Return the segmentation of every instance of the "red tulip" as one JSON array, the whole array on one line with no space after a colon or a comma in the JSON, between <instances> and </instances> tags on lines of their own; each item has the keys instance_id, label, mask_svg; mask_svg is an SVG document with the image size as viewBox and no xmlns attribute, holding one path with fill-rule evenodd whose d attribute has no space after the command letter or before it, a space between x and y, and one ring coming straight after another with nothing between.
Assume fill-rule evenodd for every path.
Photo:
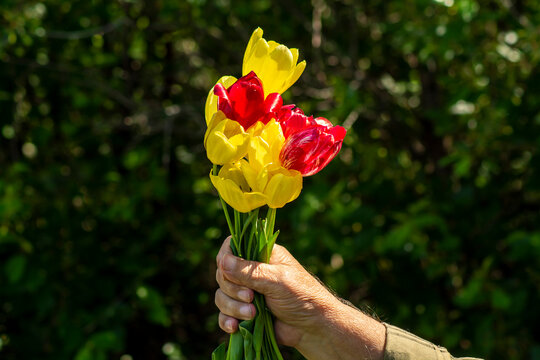
<instances>
[{"instance_id":1,"label":"red tulip","mask_svg":"<svg viewBox=\"0 0 540 360\"><path fill-rule=\"evenodd\" d=\"M281 107L283 103L281 96L277 93L270 93L265 100L263 87L260 80L253 71L239 79L227 89L221 84L217 84L214 88L214 94L218 96L218 110L222 111L230 119L235 120L241 124L246 130L258 121L265 123L276 117L276 113Z\"/></svg>"},{"instance_id":2,"label":"red tulip","mask_svg":"<svg viewBox=\"0 0 540 360\"><path fill-rule=\"evenodd\" d=\"M315 174L324 168L337 154L341 149L346 130L340 126L333 126L331 122L324 118L320 117L315 119L311 116L305 116L300 109L287 106L282 108L279 113L278 119L281 125L286 138L285 142L280 153L280 161L285 168L297 170L301 172L303 176L310 176Z\"/></svg>"}]
</instances>

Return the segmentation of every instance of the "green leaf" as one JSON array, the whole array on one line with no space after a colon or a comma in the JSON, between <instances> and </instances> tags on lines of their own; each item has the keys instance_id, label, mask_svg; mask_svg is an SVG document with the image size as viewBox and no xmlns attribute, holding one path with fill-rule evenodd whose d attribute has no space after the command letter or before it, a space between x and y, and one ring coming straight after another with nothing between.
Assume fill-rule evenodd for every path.
<instances>
[{"instance_id":1,"label":"green leaf","mask_svg":"<svg viewBox=\"0 0 540 360\"><path fill-rule=\"evenodd\" d=\"M254 319L250 320L242 321L239 325L239 330L242 335L244 339L244 359L249 360L255 360L255 352L253 346L253 336L252 332L254 327Z\"/></svg>"},{"instance_id":2,"label":"green leaf","mask_svg":"<svg viewBox=\"0 0 540 360\"><path fill-rule=\"evenodd\" d=\"M18 282L21 278L24 272L26 265L26 257L21 255L17 255L10 258L5 265L5 269L6 273L8 279L11 284Z\"/></svg>"},{"instance_id":3,"label":"green leaf","mask_svg":"<svg viewBox=\"0 0 540 360\"><path fill-rule=\"evenodd\" d=\"M265 321L263 313L259 313L254 320L255 326L254 325L253 338L253 347L255 351L256 358L257 360L261 359L261 353L263 342L264 329Z\"/></svg>"},{"instance_id":4,"label":"green leaf","mask_svg":"<svg viewBox=\"0 0 540 360\"><path fill-rule=\"evenodd\" d=\"M226 343L222 343L216 348L212 354L212 360L224 360L226 359L227 351Z\"/></svg>"},{"instance_id":5,"label":"green leaf","mask_svg":"<svg viewBox=\"0 0 540 360\"><path fill-rule=\"evenodd\" d=\"M233 334L230 336L229 353L229 357L228 355L229 360L243 359L243 351L244 347L243 342L243 338L240 332L239 333L238 331Z\"/></svg>"},{"instance_id":6,"label":"green leaf","mask_svg":"<svg viewBox=\"0 0 540 360\"><path fill-rule=\"evenodd\" d=\"M266 262L269 262L273 248L279 234L279 230L275 233L274 233L268 242L266 248L267 253L266 254Z\"/></svg>"}]
</instances>

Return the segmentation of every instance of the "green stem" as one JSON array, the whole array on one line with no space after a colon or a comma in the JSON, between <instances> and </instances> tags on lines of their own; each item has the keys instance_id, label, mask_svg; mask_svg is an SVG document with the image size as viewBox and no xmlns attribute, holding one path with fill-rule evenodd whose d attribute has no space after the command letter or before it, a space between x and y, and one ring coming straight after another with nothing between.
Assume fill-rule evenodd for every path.
<instances>
[{"instance_id":1,"label":"green stem","mask_svg":"<svg viewBox=\"0 0 540 360\"><path fill-rule=\"evenodd\" d=\"M224 214L228 225L232 240L231 244L231 248L235 256L239 253L239 250L237 238L237 234L234 229L229 213L227 209L227 205L219 193L218 193ZM213 175L216 176L218 175L218 171L217 166L215 163L213 166Z\"/></svg>"},{"instance_id":2,"label":"green stem","mask_svg":"<svg viewBox=\"0 0 540 360\"><path fill-rule=\"evenodd\" d=\"M241 217L240 212L238 212L235 208L234 210L234 222L236 237L236 244L238 251L238 255L239 257L243 257L241 249L242 238L240 237L241 231Z\"/></svg>"},{"instance_id":3,"label":"green stem","mask_svg":"<svg viewBox=\"0 0 540 360\"><path fill-rule=\"evenodd\" d=\"M252 243L257 227L258 216L259 212L259 208L257 208L254 212L253 218L251 221L251 232L247 243L246 256L247 260L255 260L256 255L252 254L256 254L256 250L255 253L252 248Z\"/></svg>"},{"instance_id":4,"label":"green stem","mask_svg":"<svg viewBox=\"0 0 540 360\"><path fill-rule=\"evenodd\" d=\"M267 218L268 225L267 228L267 238L271 238L274 232L274 229L276 217L276 209L274 208L270 208L268 209Z\"/></svg>"},{"instance_id":5,"label":"green stem","mask_svg":"<svg viewBox=\"0 0 540 360\"><path fill-rule=\"evenodd\" d=\"M266 317L266 323L267 333L269 337L274 353L277 356L278 360L283 360L283 358L281 354L276 340L274 331L272 318L270 313L268 313Z\"/></svg>"}]
</instances>

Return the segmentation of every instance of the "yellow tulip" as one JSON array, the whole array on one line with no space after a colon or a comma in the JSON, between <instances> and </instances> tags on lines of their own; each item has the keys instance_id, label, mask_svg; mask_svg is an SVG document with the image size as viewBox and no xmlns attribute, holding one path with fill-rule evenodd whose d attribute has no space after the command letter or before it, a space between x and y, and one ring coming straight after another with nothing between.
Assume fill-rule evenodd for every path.
<instances>
[{"instance_id":1,"label":"yellow tulip","mask_svg":"<svg viewBox=\"0 0 540 360\"><path fill-rule=\"evenodd\" d=\"M208 125L204 140L204 145L206 149L208 159L214 164L221 165L241 159L247 154L250 143L250 135L244 131L243 127L237 122L233 120L227 119L223 112L217 111L213 116Z\"/></svg>"},{"instance_id":2,"label":"yellow tulip","mask_svg":"<svg viewBox=\"0 0 540 360\"><path fill-rule=\"evenodd\" d=\"M258 27L253 33L247 46L244 56L242 74L247 75L250 71L254 71L263 84L265 97L271 93L283 93L296 82L306 67L306 62L303 61L297 64L299 54L298 49L291 49L274 41L266 41L262 36L264 31Z\"/></svg>"},{"instance_id":3,"label":"yellow tulip","mask_svg":"<svg viewBox=\"0 0 540 360\"><path fill-rule=\"evenodd\" d=\"M209 92L207 98L205 106L205 116L206 124L208 125L214 115L218 110L217 107L218 97L214 93L214 87L212 87ZM226 89L235 83L237 79L232 76L223 76L218 80L216 84L222 84Z\"/></svg>"},{"instance_id":4,"label":"yellow tulip","mask_svg":"<svg viewBox=\"0 0 540 360\"><path fill-rule=\"evenodd\" d=\"M248 212L266 204L266 196L260 192L254 192L250 191L250 187L246 180L240 167L241 163L237 162L232 164L226 164L220 169L219 173L216 177L210 173L210 178L212 183L217 190L224 201L235 209L241 212Z\"/></svg>"}]
</instances>

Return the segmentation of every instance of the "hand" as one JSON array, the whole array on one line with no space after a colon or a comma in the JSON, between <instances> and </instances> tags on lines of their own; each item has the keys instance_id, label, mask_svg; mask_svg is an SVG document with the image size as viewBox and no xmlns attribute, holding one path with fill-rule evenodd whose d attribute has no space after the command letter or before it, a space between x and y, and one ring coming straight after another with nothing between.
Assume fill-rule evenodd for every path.
<instances>
[{"instance_id":1,"label":"hand","mask_svg":"<svg viewBox=\"0 0 540 360\"><path fill-rule=\"evenodd\" d=\"M247 320L255 316L256 310L253 304L254 290L264 295L266 304L275 317L275 331L278 342L284 345L295 347L308 359L357 359L363 354L372 359L382 359L385 337L385 330L383 325L343 303L329 292L321 283L308 273L284 247L275 244L269 264L245 260L232 255L229 236L224 242L217 256L217 266L216 279L220 287L216 292L215 302L220 310L219 325L225 331L231 333L238 329L238 319Z\"/></svg>"}]
</instances>

